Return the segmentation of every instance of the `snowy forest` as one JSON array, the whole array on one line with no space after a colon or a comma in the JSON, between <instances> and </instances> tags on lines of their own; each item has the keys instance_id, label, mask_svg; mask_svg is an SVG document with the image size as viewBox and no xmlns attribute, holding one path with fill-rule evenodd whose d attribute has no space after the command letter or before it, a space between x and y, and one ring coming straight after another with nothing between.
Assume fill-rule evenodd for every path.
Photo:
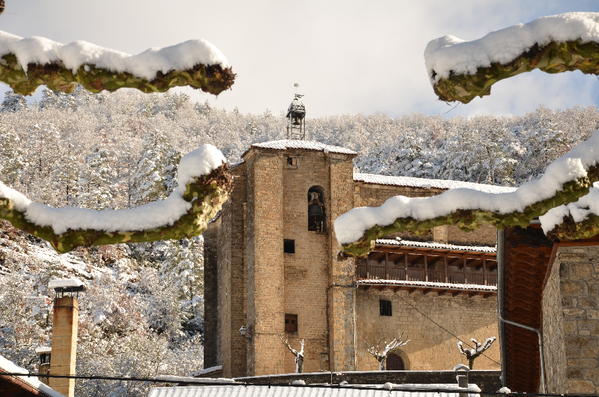
<instances>
[{"instance_id":1,"label":"snowy forest","mask_svg":"<svg viewBox=\"0 0 599 397\"><path fill-rule=\"evenodd\" d=\"M144 94L131 90L92 94L79 87L70 95L45 89L39 102L28 104L24 97L8 91L0 108L0 180L35 201L57 207L74 206L100 210L130 208L167 197L177 185L177 166L182 155L206 143L214 144L234 164L240 162L242 153L253 143L286 139L286 120L283 113L244 114L219 110L211 102L195 103L184 93ZM36 371L36 346L50 346L53 292L45 288L51 278L77 277L87 284L87 291L80 295L79 341L77 359L77 374L92 375L153 377L160 374L186 375L203 368L203 254L201 237L190 240L80 248L69 254L57 255L48 243L16 230L3 220L0 232L0 354L29 370ZM523 116L500 117L478 116L470 118L417 114L394 118L384 115L344 115L307 119L307 139L356 150L355 172L465 181L514 187L541 176L548 164L591 136L599 126L599 113L595 106L553 111L543 107ZM77 380L77 396L146 396L149 383Z\"/></svg>"}]
</instances>

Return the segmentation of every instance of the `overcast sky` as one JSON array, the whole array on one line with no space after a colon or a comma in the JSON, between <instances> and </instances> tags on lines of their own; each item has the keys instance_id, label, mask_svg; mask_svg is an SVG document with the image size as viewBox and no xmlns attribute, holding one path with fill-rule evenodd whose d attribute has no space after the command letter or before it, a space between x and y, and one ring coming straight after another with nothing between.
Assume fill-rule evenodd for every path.
<instances>
[{"instance_id":1,"label":"overcast sky","mask_svg":"<svg viewBox=\"0 0 599 397\"><path fill-rule=\"evenodd\" d=\"M224 53L237 76L234 87L217 98L192 89L183 89L200 103L208 99L213 106L231 111L237 106L242 113L262 113L268 108L276 115L285 110L293 97L293 83L298 82L309 117L381 112L396 118L416 111L429 114L446 113L451 107L437 100L429 83L422 53L430 40L449 34L468 41L480 38L489 32L544 16L573 11L599 11L599 1L554 0L532 1L490 0L414 1L400 0L362 1L340 0L299 1L213 0L112 0L94 1L68 0L6 0L6 10L0 17L0 29L22 37L41 36L63 43L82 40L135 55L149 48L173 45L190 39L203 38L213 43ZM524 114L535 109L541 104L552 109L594 104L599 100L599 79L578 72L549 75L537 71L523 74L494 85L491 96L454 108L445 116L484 114ZM0 83L0 98L9 87Z\"/></svg>"}]
</instances>

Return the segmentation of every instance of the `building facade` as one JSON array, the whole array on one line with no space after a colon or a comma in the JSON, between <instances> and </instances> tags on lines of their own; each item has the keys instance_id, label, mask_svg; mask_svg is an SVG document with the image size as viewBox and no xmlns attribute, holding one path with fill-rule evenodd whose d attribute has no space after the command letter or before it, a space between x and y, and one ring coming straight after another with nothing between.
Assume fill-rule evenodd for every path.
<instances>
[{"instance_id":1,"label":"building facade","mask_svg":"<svg viewBox=\"0 0 599 397\"><path fill-rule=\"evenodd\" d=\"M505 189L473 184L360 174L354 174L353 160L357 153L347 149L298 139L254 144L243 155L244 162L232 168L236 183L230 200L205 232L205 368L222 364L223 376L232 377L287 373L295 371L294 357L281 341L281 336L297 349L301 340L305 341L304 372L325 371L378 370L378 363L367 350L367 343L381 346L401 334L411 341L393 354L388 362L393 369L432 370L450 369L466 360L456 346L458 338L467 342L472 338L482 341L497 334L497 322L495 229L486 226L473 233L464 233L453 227L439 227L422 236L397 235L379 242L367 259L341 258L333 229L333 220L355 207L380 205L391 196L428 197L455 187L470 187L499 193ZM495 345L474 363L476 369L499 369L499 347ZM242 326L248 330L244 337L239 331Z\"/></svg>"}]
</instances>

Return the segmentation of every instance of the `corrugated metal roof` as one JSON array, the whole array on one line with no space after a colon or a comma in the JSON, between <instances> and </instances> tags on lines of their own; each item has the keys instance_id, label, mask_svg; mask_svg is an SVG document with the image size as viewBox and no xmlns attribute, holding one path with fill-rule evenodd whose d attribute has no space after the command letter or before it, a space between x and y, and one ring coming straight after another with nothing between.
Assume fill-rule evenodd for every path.
<instances>
[{"instance_id":1,"label":"corrugated metal roof","mask_svg":"<svg viewBox=\"0 0 599 397\"><path fill-rule=\"evenodd\" d=\"M152 388L148 397L459 397L458 392L448 392L457 389L457 385L440 385L392 385L396 388L404 387L416 389L421 391L404 391L383 389L383 385L379 385L380 389L364 388L335 387L289 386L213 386L191 387L166 387ZM475 385L471 385L472 391L479 390ZM447 392L431 391L437 389L447 390ZM479 395L469 394L474 397Z\"/></svg>"},{"instance_id":2,"label":"corrugated metal roof","mask_svg":"<svg viewBox=\"0 0 599 397\"><path fill-rule=\"evenodd\" d=\"M424 248L444 250L474 252L496 254L497 250L496 247L474 246L463 246L448 244L444 244L432 242L422 242L399 239L377 239L375 244L382 245L391 245L401 247L401 246L410 247Z\"/></svg>"},{"instance_id":3,"label":"corrugated metal roof","mask_svg":"<svg viewBox=\"0 0 599 397\"><path fill-rule=\"evenodd\" d=\"M513 187L506 187L466 182L449 180L429 179L412 177L396 176L388 176L372 174L354 173L354 181L360 181L366 183L373 184L397 186L413 187L429 189L431 188L446 189L466 188L488 193L496 194L513 192L517 189Z\"/></svg>"},{"instance_id":4,"label":"corrugated metal roof","mask_svg":"<svg viewBox=\"0 0 599 397\"><path fill-rule=\"evenodd\" d=\"M277 141L272 141L252 144L250 148L252 147L281 150L294 149L303 149L335 153L343 154L356 155L355 151L345 148L326 144L314 141L292 140L281 140ZM242 156L245 155L246 151Z\"/></svg>"}]
</instances>

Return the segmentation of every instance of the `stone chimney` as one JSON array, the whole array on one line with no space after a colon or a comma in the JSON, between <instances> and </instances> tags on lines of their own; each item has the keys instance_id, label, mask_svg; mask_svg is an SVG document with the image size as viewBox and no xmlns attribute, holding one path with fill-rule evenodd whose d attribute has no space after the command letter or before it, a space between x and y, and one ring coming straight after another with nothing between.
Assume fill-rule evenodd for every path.
<instances>
[{"instance_id":1,"label":"stone chimney","mask_svg":"<svg viewBox=\"0 0 599 397\"><path fill-rule=\"evenodd\" d=\"M84 284L80 281L75 279L64 279L62 280L53 280L49 283L49 287L55 289L56 295L54 302L53 328L50 367L50 375L76 375L76 359L78 324L78 293L85 290ZM75 379L59 378L49 378L49 386L66 397L74 397L74 393Z\"/></svg>"}]
</instances>

